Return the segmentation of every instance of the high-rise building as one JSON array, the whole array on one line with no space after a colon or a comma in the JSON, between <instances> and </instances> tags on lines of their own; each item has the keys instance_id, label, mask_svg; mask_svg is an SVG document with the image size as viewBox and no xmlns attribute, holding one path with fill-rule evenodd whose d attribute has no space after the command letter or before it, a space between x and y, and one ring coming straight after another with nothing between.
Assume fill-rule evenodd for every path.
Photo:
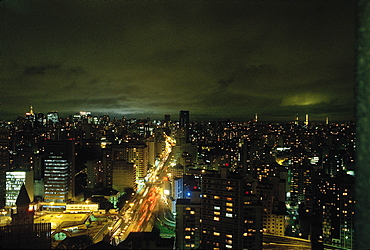
<instances>
[{"instance_id":1,"label":"high-rise building","mask_svg":"<svg viewBox=\"0 0 370 250\"><path fill-rule=\"evenodd\" d=\"M190 199L177 199L176 204L176 249L199 249L200 243L201 227L200 229L201 213L201 190L191 191Z\"/></svg>"},{"instance_id":2,"label":"high-rise building","mask_svg":"<svg viewBox=\"0 0 370 250\"><path fill-rule=\"evenodd\" d=\"M34 178L33 171L9 171L11 172L6 172L6 194L5 199L6 197L5 206L7 207L11 207L16 205L16 201L19 195L22 185L25 185L27 188L30 200L33 201L34 197L34 191L33 193L34 185Z\"/></svg>"},{"instance_id":3,"label":"high-rise building","mask_svg":"<svg viewBox=\"0 0 370 250\"><path fill-rule=\"evenodd\" d=\"M170 127L170 114L165 114L164 117L164 123L166 127Z\"/></svg>"},{"instance_id":4,"label":"high-rise building","mask_svg":"<svg viewBox=\"0 0 370 250\"><path fill-rule=\"evenodd\" d=\"M180 129L184 130L184 134L185 134L186 141L189 141L189 128L190 124L189 117L189 111L185 111L181 110L180 113L179 125Z\"/></svg>"},{"instance_id":5,"label":"high-rise building","mask_svg":"<svg viewBox=\"0 0 370 250\"><path fill-rule=\"evenodd\" d=\"M59 122L59 116L57 111L52 111L54 112L48 112L47 115L47 123L50 124L56 123Z\"/></svg>"},{"instance_id":6,"label":"high-rise building","mask_svg":"<svg viewBox=\"0 0 370 250\"><path fill-rule=\"evenodd\" d=\"M112 165L114 161L122 160L135 165L136 169L135 170L135 175L136 183L143 181L147 173L148 169L148 152L146 144L134 143L124 143L120 144L113 144L111 148L112 152L110 158L106 163Z\"/></svg>"},{"instance_id":7,"label":"high-rise building","mask_svg":"<svg viewBox=\"0 0 370 250\"><path fill-rule=\"evenodd\" d=\"M66 202L74 197L75 156L75 145L73 140L64 141L60 141L46 140L45 143L44 175L44 179L45 195L44 200L47 202Z\"/></svg>"},{"instance_id":8,"label":"high-rise building","mask_svg":"<svg viewBox=\"0 0 370 250\"><path fill-rule=\"evenodd\" d=\"M10 134L9 130L4 127L1 127L0 130L0 208L3 208L5 205L5 200L6 180L6 171L8 171L10 166Z\"/></svg>"},{"instance_id":9,"label":"high-rise building","mask_svg":"<svg viewBox=\"0 0 370 250\"><path fill-rule=\"evenodd\" d=\"M262 249L262 213L263 208L257 196L251 193L251 186L238 174L229 172L226 167L222 167L220 175L203 176L201 211L201 249Z\"/></svg>"},{"instance_id":10,"label":"high-rise building","mask_svg":"<svg viewBox=\"0 0 370 250\"><path fill-rule=\"evenodd\" d=\"M123 192L124 192L126 188L132 188L135 190L137 189L136 178L136 167L134 163L128 163L127 161L123 160L117 160L113 161L112 188L118 191Z\"/></svg>"},{"instance_id":11,"label":"high-rise building","mask_svg":"<svg viewBox=\"0 0 370 250\"><path fill-rule=\"evenodd\" d=\"M306 114L305 119L304 125L307 126L309 125L309 121L308 114Z\"/></svg>"},{"instance_id":12,"label":"high-rise building","mask_svg":"<svg viewBox=\"0 0 370 250\"><path fill-rule=\"evenodd\" d=\"M93 159L95 160L89 160L86 162L87 178L87 188L89 189L93 189L99 182L102 183L103 183L103 177L104 175L103 170L103 166L102 161L98 159Z\"/></svg>"},{"instance_id":13,"label":"high-rise building","mask_svg":"<svg viewBox=\"0 0 370 250\"><path fill-rule=\"evenodd\" d=\"M323 177L319 182L319 206L322 212L322 239L324 244L332 245L342 249L352 249L354 244L355 207L354 194L354 177L340 172L336 177Z\"/></svg>"}]
</instances>

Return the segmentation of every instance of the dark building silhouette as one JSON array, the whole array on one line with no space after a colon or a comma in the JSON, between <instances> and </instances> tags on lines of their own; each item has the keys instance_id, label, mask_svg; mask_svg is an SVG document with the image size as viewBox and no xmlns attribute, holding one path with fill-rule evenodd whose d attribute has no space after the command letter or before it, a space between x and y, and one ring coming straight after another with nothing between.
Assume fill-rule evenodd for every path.
<instances>
[{"instance_id":1,"label":"dark building silhouette","mask_svg":"<svg viewBox=\"0 0 370 250\"><path fill-rule=\"evenodd\" d=\"M17 207L16 212L12 212L12 224L10 225L0 227L0 249L51 249L51 223L34 223L34 211L32 206L30 206L30 201L25 185L22 185L19 195L16 202Z\"/></svg>"},{"instance_id":2,"label":"dark building silhouette","mask_svg":"<svg viewBox=\"0 0 370 250\"><path fill-rule=\"evenodd\" d=\"M182 111L184 110L180 111L180 116L179 123L180 129L183 129L185 135L186 141L189 141L189 128L190 124L189 117L189 111Z\"/></svg>"},{"instance_id":3,"label":"dark building silhouette","mask_svg":"<svg viewBox=\"0 0 370 250\"><path fill-rule=\"evenodd\" d=\"M117 247L120 249L153 249L157 249L166 250L164 249L172 250L174 245L174 238L163 238L160 236L160 232L158 228L154 228L152 232L131 232L128 236L125 241L121 242Z\"/></svg>"},{"instance_id":4,"label":"dark building silhouette","mask_svg":"<svg viewBox=\"0 0 370 250\"><path fill-rule=\"evenodd\" d=\"M222 167L220 173L215 175L207 175L203 176L201 210L201 249L253 249L255 250L262 249L262 230L263 208L257 196L251 193L250 187L246 181L238 174L230 172L227 167Z\"/></svg>"}]
</instances>

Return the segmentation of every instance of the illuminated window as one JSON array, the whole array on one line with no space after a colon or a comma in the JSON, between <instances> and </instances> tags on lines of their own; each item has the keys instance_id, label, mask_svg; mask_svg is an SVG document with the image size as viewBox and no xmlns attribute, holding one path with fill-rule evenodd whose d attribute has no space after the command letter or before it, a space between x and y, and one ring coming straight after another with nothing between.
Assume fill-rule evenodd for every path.
<instances>
[{"instance_id":1,"label":"illuminated window","mask_svg":"<svg viewBox=\"0 0 370 250\"><path fill-rule=\"evenodd\" d=\"M227 197L226 200L228 201L232 201L233 199L231 197Z\"/></svg>"},{"instance_id":2,"label":"illuminated window","mask_svg":"<svg viewBox=\"0 0 370 250\"><path fill-rule=\"evenodd\" d=\"M226 237L231 238L232 238L232 235L228 234L226 234Z\"/></svg>"},{"instance_id":3,"label":"illuminated window","mask_svg":"<svg viewBox=\"0 0 370 250\"><path fill-rule=\"evenodd\" d=\"M191 210L191 208L189 207L184 208L187 210Z\"/></svg>"},{"instance_id":4,"label":"illuminated window","mask_svg":"<svg viewBox=\"0 0 370 250\"><path fill-rule=\"evenodd\" d=\"M218 236L220 236L220 233L218 232L214 232L213 235Z\"/></svg>"},{"instance_id":5,"label":"illuminated window","mask_svg":"<svg viewBox=\"0 0 370 250\"><path fill-rule=\"evenodd\" d=\"M232 207L233 205L233 203L226 203L226 206Z\"/></svg>"},{"instance_id":6,"label":"illuminated window","mask_svg":"<svg viewBox=\"0 0 370 250\"><path fill-rule=\"evenodd\" d=\"M226 211L231 212L234 210L231 208L226 208Z\"/></svg>"},{"instance_id":7,"label":"illuminated window","mask_svg":"<svg viewBox=\"0 0 370 250\"><path fill-rule=\"evenodd\" d=\"M218 196L214 196L214 199L220 199L220 197Z\"/></svg>"},{"instance_id":8,"label":"illuminated window","mask_svg":"<svg viewBox=\"0 0 370 250\"><path fill-rule=\"evenodd\" d=\"M226 248L232 248L232 245L226 245Z\"/></svg>"},{"instance_id":9,"label":"illuminated window","mask_svg":"<svg viewBox=\"0 0 370 250\"><path fill-rule=\"evenodd\" d=\"M188 228L185 228L185 231L190 231L192 229Z\"/></svg>"},{"instance_id":10,"label":"illuminated window","mask_svg":"<svg viewBox=\"0 0 370 250\"><path fill-rule=\"evenodd\" d=\"M219 217L214 217L213 220L218 221L220 220Z\"/></svg>"},{"instance_id":11,"label":"illuminated window","mask_svg":"<svg viewBox=\"0 0 370 250\"><path fill-rule=\"evenodd\" d=\"M227 240L225 241L229 244L232 244L232 240Z\"/></svg>"},{"instance_id":12,"label":"illuminated window","mask_svg":"<svg viewBox=\"0 0 370 250\"><path fill-rule=\"evenodd\" d=\"M214 215L220 215L220 212L216 211L214 211Z\"/></svg>"},{"instance_id":13,"label":"illuminated window","mask_svg":"<svg viewBox=\"0 0 370 250\"><path fill-rule=\"evenodd\" d=\"M185 239L191 239L191 236L185 236Z\"/></svg>"},{"instance_id":14,"label":"illuminated window","mask_svg":"<svg viewBox=\"0 0 370 250\"><path fill-rule=\"evenodd\" d=\"M220 210L220 207L218 206L214 206L215 211L216 210Z\"/></svg>"},{"instance_id":15,"label":"illuminated window","mask_svg":"<svg viewBox=\"0 0 370 250\"><path fill-rule=\"evenodd\" d=\"M226 213L226 217L232 218L233 216L234 215L230 213Z\"/></svg>"},{"instance_id":16,"label":"illuminated window","mask_svg":"<svg viewBox=\"0 0 370 250\"><path fill-rule=\"evenodd\" d=\"M190 211L190 214L195 214L195 211Z\"/></svg>"}]
</instances>

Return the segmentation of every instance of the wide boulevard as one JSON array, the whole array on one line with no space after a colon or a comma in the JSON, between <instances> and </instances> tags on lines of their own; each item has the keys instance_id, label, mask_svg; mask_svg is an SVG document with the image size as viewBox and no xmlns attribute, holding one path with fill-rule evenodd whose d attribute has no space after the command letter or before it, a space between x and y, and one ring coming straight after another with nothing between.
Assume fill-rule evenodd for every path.
<instances>
[{"instance_id":1,"label":"wide boulevard","mask_svg":"<svg viewBox=\"0 0 370 250\"><path fill-rule=\"evenodd\" d=\"M162 188L163 178L166 174L167 169L172 157L172 147L174 144L169 136L165 141L166 145L164 150L160 156L160 159L156 161L155 166L149 170L144 182L140 185L137 192L133 196L131 200L126 203L124 207L120 210L119 215L114 224L109 227L110 231L110 240L112 245L117 245L126 239L130 232L151 232L159 212L159 202L165 202L167 198L163 194Z\"/></svg>"}]
</instances>

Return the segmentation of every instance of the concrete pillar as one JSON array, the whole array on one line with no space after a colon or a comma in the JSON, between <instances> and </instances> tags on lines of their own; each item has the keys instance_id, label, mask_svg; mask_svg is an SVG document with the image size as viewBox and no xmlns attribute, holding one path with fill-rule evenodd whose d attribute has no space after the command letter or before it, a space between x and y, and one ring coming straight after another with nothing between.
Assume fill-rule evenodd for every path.
<instances>
[{"instance_id":1,"label":"concrete pillar","mask_svg":"<svg viewBox=\"0 0 370 250\"><path fill-rule=\"evenodd\" d=\"M355 187L355 198L356 202L355 215L355 250L361 250L370 249L370 214L369 210L370 206L370 1L366 0L358 0L358 25L357 56L357 70L356 121L356 134Z\"/></svg>"}]
</instances>

